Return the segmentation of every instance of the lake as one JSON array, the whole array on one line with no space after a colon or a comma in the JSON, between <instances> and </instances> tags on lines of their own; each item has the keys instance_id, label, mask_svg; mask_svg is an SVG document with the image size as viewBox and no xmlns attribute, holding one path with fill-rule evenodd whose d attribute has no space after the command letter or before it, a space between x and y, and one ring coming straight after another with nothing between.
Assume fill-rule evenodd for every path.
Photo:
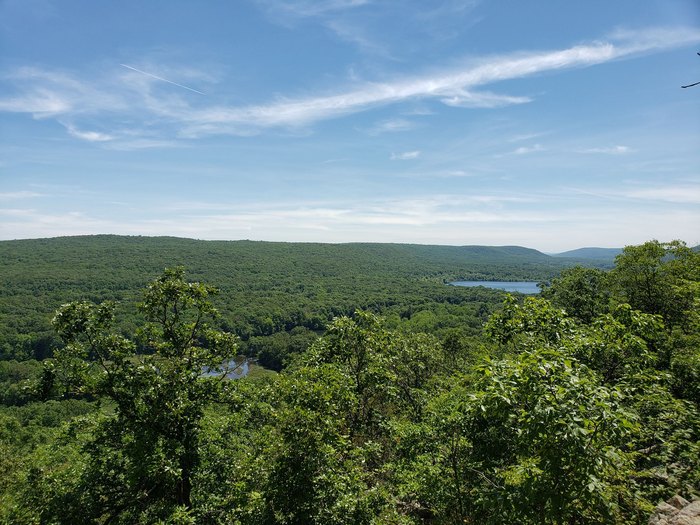
<instances>
[{"instance_id":1,"label":"lake","mask_svg":"<svg viewBox=\"0 0 700 525\"><path fill-rule=\"evenodd\" d=\"M511 292L516 292L524 294L537 294L541 292L537 285L537 282L528 282L492 281L456 281L447 283L454 286L473 287L481 286L494 289L499 289Z\"/></svg>"},{"instance_id":2,"label":"lake","mask_svg":"<svg viewBox=\"0 0 700 525\"><path fill-rule=\"evenodd\" d=\"M201 374L206 377L217 376L221 375L227 370L226 378L231 379L238 379L247 376L249 370L249 366L252 360L243 356L239 356L224 363L223 363L221 367L205 369Z\"/></svg>"}]
</instances>

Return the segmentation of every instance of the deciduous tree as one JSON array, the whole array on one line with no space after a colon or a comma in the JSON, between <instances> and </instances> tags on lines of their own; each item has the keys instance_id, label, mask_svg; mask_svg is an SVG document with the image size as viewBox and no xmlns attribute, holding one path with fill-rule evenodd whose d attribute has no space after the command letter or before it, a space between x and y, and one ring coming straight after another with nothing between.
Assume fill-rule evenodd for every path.
<instances>
[{"instance_id":1,"label":"deciduous tree","mask_svg":"<svg viewBox=\"0 0 700 525\"><path fill-rule=\"evenodd\" d=\"M74 523L107 522L132 523L142 519L155 521L173 515L187 515L193 508L193 478L199 466L199 448L201 424L206 404L216 396L219 380L202 376L203 368L219 366L236 355L236 342L233 335L212 328L207 324L217 313L209 300L216 290L204 284L185 282L183 268L168 269L146 289L141 309L147 322L141 337L147 342L148 355L137 355L135 343L114 332L114 306L110 302L97 305L85 302L68 303L59 309L53 320L54 327L67 344L57 355L57 368L73 391L107 399L113 407L113 415L101 418L82 450L87 454L86 465L73 489L75 497L65 499L80 505L64 509L63 515L52 518Z\"/></svg>"}]
</instances>

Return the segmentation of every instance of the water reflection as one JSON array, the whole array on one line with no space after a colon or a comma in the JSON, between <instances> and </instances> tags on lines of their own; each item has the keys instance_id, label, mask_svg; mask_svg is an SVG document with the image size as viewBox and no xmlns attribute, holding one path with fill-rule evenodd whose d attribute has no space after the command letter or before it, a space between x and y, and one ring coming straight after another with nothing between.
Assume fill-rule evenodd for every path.
<instances>
[{"instance_id":1,"label":"water reflection","mask_svg":"<svg viewBox=\"0 0 700 525\"><path fill-rule=\"evenodd\" d=\"M503 281L457 281L448 283L453 286L472 287L481 286L494 289L499 289L511 292L517 292L525 294L537 294L541 292L536 282L525 282Z\"/></svg>"},{"instance_id":2,"label":"water reflection","mask_svg":"<svg viewBox=\"0 0 700 525\"><path fill-rule=\"evenodd\" d=\"M238 356L235 358L224 362L221 366L213 368L205 368L201 374L206 377L222 376L223 373L227 379L239 379L248 375L250 366L252 360L244 356Z\"/></svg>"}]
</instances>

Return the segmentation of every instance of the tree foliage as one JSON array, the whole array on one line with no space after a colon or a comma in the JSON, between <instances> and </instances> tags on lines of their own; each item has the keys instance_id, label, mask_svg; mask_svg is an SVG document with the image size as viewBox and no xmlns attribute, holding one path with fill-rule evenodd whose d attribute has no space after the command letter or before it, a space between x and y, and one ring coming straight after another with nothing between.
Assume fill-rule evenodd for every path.
<instances>
[{"instance_id":1,"label":"tree foliage","mask_svg":"<svg viewBox=\"0 0 700 525\"><path fill-rule=\"evenodd\" d=\"M609 310L609 304L611 297L608 274L604 271L596 268L588 268L576 266L572 268L563 270L559 276L552 280L551 284L543 289L542 296L550 301L556 306L565 310L567 314L583 323L589 323L598 316L605 313Z\"/></svg>"},{"instance_id":2,"label":"tree foliage","mask_svg":"<svg viewBox=\"0 0 700 525\"><path fill-rule=\"evenodd\" d=\"M182 267L168 270L146 287L132 329L125 330L123 309L111 302L76 301L59 307L52 324L63 343L55 348L55 360L0 362L0 468L0 520L9 523L111 523L312 524L597 523L644 524L657 501L679 494L689 499L700 493L700 415L698 393L700 339L698 255L679 243L652 243L624 249L611 273L574 267L553 280L542 297L507 296L495 314L480 294L463 301L447 291L443 301L417 299L419 292L393 297L387 284L385 318L365 309L348 316L346 302L321 335L303 323L275 333L288 314L279 303L259 312L265 329L238 347L238 339L220 327L232 327L232 320L216 316L214 288L186 281ZM209 373L234 359L241 348L264 357L282 372L231 380ZM477 325L489 317L482 332Z\"/></svg>"},{"instance_id":3,"label":"tree foliage","mask_svg":"<svg viewBox=\"0 0 700 525\"><path fill-rule=\"evenodd\" d=\"M102 521L129 523L141 519L163 519L178 511L186 512L192 509L192 481L200 462L199 453L201 424L206 403L215 399L220 387L220 380L202 377L204 367L215 367L236 356L236 343L233 335L210 328L206 321L216 314L208 298L216 291L209 286L185 282L183 268L169 269L146 289L141 309L147 322L142 334L149 351L148 355L136 355L136 345L130 340L113 332L114 306L110 303L95 305L85 302L69 303L59 309L52 322L67 346L57 352L56 368L64 374L63 382L69 393L87 394L104 399L113 404L113 415L99 419L82 448L86 463L71 490L76 497L66 504L57 518L70 523Z\"/></svg>"},{"instance_id":4,"label":"tree foliage","mask_svg":"<svg viewBox=\"0 0 700 525\"><path fill-rule=\"evenodd\" d=\"M665 244L655 240L636 246L628 246L616 258L616 265L610 274L622 301L628 303L634 308L647 313L661 315L669 329L686 323L698 294L698 277L700 273L700 255L689 248L682 241L673 241Z\"/></svg>"}]
</instances>

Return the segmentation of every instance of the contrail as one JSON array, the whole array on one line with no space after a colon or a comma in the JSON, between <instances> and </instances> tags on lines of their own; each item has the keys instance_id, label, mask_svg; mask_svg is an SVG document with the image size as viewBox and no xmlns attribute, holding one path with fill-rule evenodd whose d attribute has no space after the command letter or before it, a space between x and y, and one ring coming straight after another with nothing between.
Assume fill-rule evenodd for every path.
<instances>
[{"instance_id":1,"label":"contrail","mask_svg":"<svg viewBox=\"0 0 700 525\"><path fill-rule=\"evenodd\" d=\"M129 69L148 76L177 86L199 94L207 96L202 92L192 88L172 81L152 74L138 69L128 65L124 64L119 64L122 66Z\"/></svg>"}]
</instances>

